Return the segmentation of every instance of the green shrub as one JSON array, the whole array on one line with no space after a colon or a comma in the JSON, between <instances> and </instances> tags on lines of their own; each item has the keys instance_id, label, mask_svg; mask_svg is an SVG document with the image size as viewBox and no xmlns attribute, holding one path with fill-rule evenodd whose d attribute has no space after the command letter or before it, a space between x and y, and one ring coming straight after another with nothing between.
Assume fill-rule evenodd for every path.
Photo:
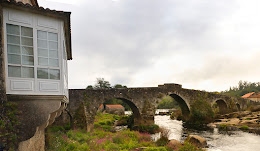
<instances>
[{"instance_id":1,"label":"green shrub","mask_svg":"<svg viewBox=\"0 0 260 151\"><path fill-rule=\"evenodd\" d=\"M174 119L181 120L182 118L182 113L180 108L177 108L179 109L171 113L170 118L174 120Z\"/></svg>"},{"instance_id":2,"label":"green shrub","mask_svg":"<svg viewBox=\"0 0 260 151\"><path fill-rule=\"evenodd\" d=\"M166 151L168 150L164 147L151 147L144 149L144 151Z\"/></svg>"},{"instance_id":3,"label":"green shrub","mask_svg":"<svg viewBox=\"0 0 260 151\"><path fill-rule=\"evenodd\" d=\"M143 125L135 126L133 129L138 131L142 133L146 133L153 134L157 132L159 132L159 126L155 124L151 124L153 125Z\"/></svg>"},{"instance_id":4,"label":"green shrub","mask_svg":"<svg viewBox=\"0 0 260 151\"><path fill-rule=\"evenodd\" d=\"M214 119L214 113L209 102L202 99L201 100L197 100L192 104L191 105L191 112L190 119L186 122L197 124L206 124L212 122Z\"/></svg>"},{"instance_id":5,"label":"green shrub","mask_svg":"<svg viewBox=\"0 0 260 151\"><path fill-rule=\"evenodd\" d=\"M18 145L18 138L17 133L19 132L19 128L21 124L18 117L19 112L18 112L17 108L17 104L12 102L8 102L6 103L0 104L0 144L4 146L6 150L11 150L17 147Z\"/></svg>"},{"instance_id":6,"label":"green shrub","mask_svg":"<svg viewBox=\"0 0 260 151\"><path fill-rule=\"evenodd\" d=\"M156 142L156 145L159 146L163 146L167 145L169 141L168 138L163 136L164 137L160 137Z\"/></svg>"},{"instance_id":7,"label":"green shrub","mask_svg":"<svg viewBox=\"0 0 260 151\"><path fill-rule=\"evenodd\" d=\"M203 151L203 149L199 148L198 148L190 143L186 141L185 141L183 145L181 145L178 149L178 151Z\"/></svg>"},{"instance_id":8,"label":"green shrub","mask_svg":"<svg viewBox=\"0 0 260 151\"><path fill-rule=\"evenodd\" d=\"M248 130L250 128L246 125L244 125L239 128L243 130Z\"/></svg>"}]
</instances>

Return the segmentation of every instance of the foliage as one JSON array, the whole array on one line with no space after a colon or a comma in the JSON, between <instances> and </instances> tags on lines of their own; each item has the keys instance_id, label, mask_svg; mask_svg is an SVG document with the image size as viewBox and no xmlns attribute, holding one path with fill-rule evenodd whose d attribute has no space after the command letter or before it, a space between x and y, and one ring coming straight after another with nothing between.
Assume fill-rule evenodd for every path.
<instances>
[{"instance_id":1,"label":"foliage","mask_svg":"<svg viewBox=\"0 0 260 151\"><path fill-rule=\"evenodd\" d=\"M168 129L162 128L160 130L160 134L161 134L159 139L156 141L156 145L159 146L164 146L168 144L169 140L169 136L170 132L169 134L170 131Z\"/></svg>"},{"instance_id":2,"label":"foliage","mask_svg":"<svg viewBox=\"0 0 260 151\"><path fill-rule=\"evenodd\" d=\"M127 88L127 86L119 84L116 84L112 87L115 88Z\"/></svg>"},{"instance_id":3,"label":"foliage","mask_svg":"<svg viewBox=\"0 0 260 151\"><path fill-rule=\"evenodd\" d=\"M230 130L227 128L231 125L229 124L220 124L219 126L219 130L226 131Z\"/></svg>"},{"instance_id":4,"label":"foliage","mask_svg":"<svg viewBox=\"0 0 260 151\"><path fill-rule=\"evenodd\" d=\"M82 129L86 128L86 121L84 113L84 108L83 104L81 104L78 109L77 109L75 113L73 122L75 122L71 125L75 125L74 126Z\"/></svg>"},{"instance_id":5,"label":"foliage","mask_svg":"<svg viewBox=\"0 0 260 151\"><path fill-rule=\"evenodd\" d=\"M202 151L204 150L193 145L187 141L185 141L183 145L181 145L178 149L178 151Z\"/></svg>"},{"instance_id":6,"label":"foliage","mask_svg":"<svg viewBox=\"0 0 260 151\"><path fill-rule=\"evenodd\" d=\"M97 78L97 81L94 87L97 88L111 88L111 86L109 82L110 81L105 81L104 78Z\"/></svg>"},{"instance_id":7,"label":"foliage","mask_svg":"<svg viewBox=\"0 0 260 151\"><path fill-rule=\"evenodd\" d=\"M179 106L177 102L170 96L166 96L168 97L164 97L160 103L158 104L157 108L160 109L167 109L178 108Z\"/></svg>"},{"instance_id":8,"label":"foliage","mask_svg":"<svg viewBox=\"0 0 260 151\"><path fill-rule=\"evenodd\" d=\"M115 120L119 118L118 115L108 114L106 114L98 113L96 116L94 124L95 129L96 128L100 128L104 130L105 131L110 131L112 130L112 126L114 125Z\"/></svg>"},{"instance_id":9,"label":"foliage","mask_svg":"<svg viewBox=\"0 0 260 151\"><path fill-rule=\"evenodd\" d=\"M221 93L226 95L240 97L250 92L256 92L256 93L260 92L260 82L253 82L253 83L245 81L240 80L238 83L238 86L230 87L229 90L223 91Z\"/></svg>"},{"instance_id":10,"label":"foliage","mask_svg":"<svg viewBox=\"0 0 260 151\"><path fill-rule=\"evenodd\" d=\"M92 89L94 87L92 85L88 85L87 88L88 89Z\"/></svg>"},{"instance_id":11,"label":"foliage","mask_svg":"<svg viewBox=\"0 0 260 151\"><path fill-rule=\"evenodd\" d=\"M115 151L121 150L124 151L131 150L160 151L167 151L174 150L167 146L162 146L167 144L169 140L168 139L169 131L165 129L161 129L162 136L168 138L156 143L151 140L150 134L146 133L142 133L135 131L126 130L113 133L109 131L103 129L99 127L95 127L91 132L86 132L85 130L79 129L73 130L69 130L59 126L51 126L46 129L46 150L49 151L57 150L64 151L106 151L104 150ZM111 122L106 121L113 121L120 118L119 117L111 114L104 114L98 113L96 117L95 123L101 125L107 126L111 126ZM180 150L187 151L197 151L201 150L197 148L186 142L186 145L179 148ZM156 146L159 145L160 147Z\"/></svg>"},{"instance_id":12,"label":"foliage","mask_svg":"<svg viewBox=\"0 0 260 151\"><path fill-rule=\"evenodd\" d=\"M18 141L18 137L17 134L19 131L19 126L22 124L19 122L18 115L19 113L17 109L17 104L12 102L5 102L7 103L0 104L0 112L1 110L0 119L0 148L1 146L1 145L5 146L5 147L7 150L11 148L16 148L18 144L17 139ZM1 144L2 142L3 144Z\"/></svg>"},{"instance_id":13,"label":"foliage","mask_svg":"<svg viewBox=\"0 0 260 151\"><path fill-rule=\"evenodd\" d=\"M134 150L140 147L156 147L155 143L151 141L151 137L150 134L142 133L135 131L126 130L114 133L100 128L101 127L95 127L91 132L87 132L83 130L77 129L79 130L71 130L67 131L62 128L58 127L51 127L47 129L47 150L56 150L71 151L84 150L88 151L101 150ZM97 114L96 117L95 123L100 125L107 126L111 126L111 122L107 121L113 121L120 117L110 114Z\"/></svg>"},{"instance_id":14,"label":"foliage","mask_svg":"<svg viewBox=\"0 0 260 151\"><path fill-rule=\"evenodd\" d=\"M182 113L180 108L177 109L177 110L171 113L170 118L174 120L174 119L181 120L182 118Z\"/></svg>"},{"instance_id":15,"label":"foliage","mask_svg":"<svg viewBox=\"0 0 260 151\"><path fill-rule=\"evenodd\" d=\"M201 124L206 124L212 122L214 119L214 113L212 109L210 104L202 98L201 99L195 100L196 101L192 104L191 105L191 112L190 119L187 121L191 123L200 125Z\"/></svg>"},{"instance_id":16,"label":"foliage","mask_svg":"<svg viewBox=\"0 0 260 151\"><path fill-rule=\"evenodd\" d=\"M159 132L159 126L155 124L149 125L144 125L143 124L133 127L133 130L140 131L138 132L144 133L155 134L153 133Z\"/></svg>"},{"instance_id":17,"label":"foliage","mask_svg":"<svg viewBox=\"0 0 260 151\"><path fill-rule=\"evenodd\" d=\"M239 128L243 130L248 130L250 128L246 125L244 125Z\"/></svg>"},{"instance_id":18,"label":"foliage","mask_svg":"<svg viewBox=\"0 0 260 151\"><path fill-rule=\"evenodd\" d=\"M127 88L127 86L119 84L115 84L115 85L111 87L111 83L110 85L109 81L105 81L105 79L103 78L97 78L96 81L97 79L95 86L93 87L92 85L88 85L87 87L88 89L95 88Z\"/></svg>"},{"instance_id":19,"label":"foliage","mask_svg":"<svg viewBox=\"0 0 260 151\"><path fill-rule=\"evenodd\" d=\"M145 151L166 151L168 150L164 147L149 147L145 149L143 150Z\"/></svg>"}]
</instances>

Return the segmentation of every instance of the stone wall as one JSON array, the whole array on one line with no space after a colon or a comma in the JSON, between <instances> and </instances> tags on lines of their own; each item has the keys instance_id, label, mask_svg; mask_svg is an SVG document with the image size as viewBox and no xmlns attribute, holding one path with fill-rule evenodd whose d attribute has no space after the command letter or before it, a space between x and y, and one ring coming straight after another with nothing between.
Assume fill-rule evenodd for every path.
<instances>
[{"instance_id":1,"label":"stone wall","mask_svg":"<svg viewBox=\"0 0 260 151\"><path fill-rule=\"evenodd\" d=\"M164 84L157 87L131 88L126 88L98 89L73 89L69 90L70 99L70 103L68 108L73 118L76 112L79 108L80 104L84 106L81 117L85 118L86 127L89 131L91 126L93 128L94 119L97 112L99 106L108 100L114 99L114 98L122 100L129 105L133 112L134 116L134 122L136 125L141 124L149 124L154 123L154 118L156 108L164 96L171 96L177 101L180 106L182 110L183 115L188 118L190 111L190 106L197 100L203 100L209 102L212 107L215 103L220 106L220 108L224 106L219 105L218 102L224 103L225 108L223 108L222 113L226 113L234 111L238 111L237 105L239 105L240 109L246 109L248 105L248 100L240 98L231 97L219 94L196 90L184 89L181 85L177 84ZM74 123L77 123L77 119L74 118Z\"/></svg>"}]
</instances>

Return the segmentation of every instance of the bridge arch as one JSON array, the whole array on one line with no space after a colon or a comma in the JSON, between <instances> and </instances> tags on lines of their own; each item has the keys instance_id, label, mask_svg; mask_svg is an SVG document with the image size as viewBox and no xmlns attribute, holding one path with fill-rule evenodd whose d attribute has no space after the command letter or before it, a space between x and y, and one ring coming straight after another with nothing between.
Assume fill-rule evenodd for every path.
<instances>
[{"instance_id":1,"label":"bridge arch","mask_svg":"<svg viewBox=\"0 0 260 151\"><path fill-rule=\"evenodd\" d=\"M236 106L238 111L242 110L241 109L241 107L239 103L237 101Z\"/></svg>"},{"instance_id":2,"label":"bridge arch","mask_svg":"<svg viewBox=\"0 0 260 151\"><path fill-rule=\"evenodd\" d=\"M142 122L142 117L138 108L135 104L136 103L134 103L128 99L119 97L112 97L114 98L104 99L102 103L104 103L109 100L114 99L118 99L123 101L124 102L131 108L133 116L134 116L134 124L140 124L138 123Z\"/></svg>"},{"instance_id":3,"label":"bridge arch","mask_svg":"<svg viewBox=\"0 0 260 151\"><path fill-rule=\"evenodd\" d=\"M170 96L177 102L180 107L182 111L182 116L185 118L183 119L187 119L189 117L190 113L190 106L188 102L181 96L180 95L175 93L172 93L168 96Z\"/></svg>"},{"instance_id":4,"label":"bridge arch","mask_svg":"<svg viewBox=\"0 0 260 151\"><path fill-rule=\"evenodd\" d=\"M217 99L213 102L212 106L213 108L215 104L216 104L219 110L220 115L221 114L224 114L228 112L228 107L226 101L222 99Z\"/></svg>"}]
</instances>

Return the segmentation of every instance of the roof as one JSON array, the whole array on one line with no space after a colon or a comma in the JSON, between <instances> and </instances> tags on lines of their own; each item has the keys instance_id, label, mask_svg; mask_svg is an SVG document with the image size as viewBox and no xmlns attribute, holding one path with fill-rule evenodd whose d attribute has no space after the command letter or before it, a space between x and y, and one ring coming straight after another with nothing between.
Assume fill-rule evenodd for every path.
<instances>
[{"instance_id":1,"label":"roof","mask_svg":"<svg viewBox=\"0 0 260 151\"><path fill-rule=\"evenodd\" d=\"M252 95L248 98L260 98L260 94L256 95Z\"/></svg>"},{"instance_id":2,"label":"roof","mask_svg":"<svg viewBox=\"0 0 260 151\"><path fill-rule=\"evenodd\" d=\"M99 107L100 110L103 106L103 105L102 103Z\"/></svg>"},{"instance_id":3,"label":"roof","mask_svg":"<svg viewBox=\"0 0 260 151\"><path fill-rule=\"evenodd\" d=\"M122 105L118 104L116 105L106 105L106 107L111 108L124 108Z\"/></svg>"},{"instance_id":4,"label":"roof","mask_svg":"<svg viewBox=\"0 0 260 151\"><path fill-rule=\"evenodd\" d=\"M256 92L250 92L252 93L248 93L242 96L242 98L247 98L254 94Z\"/></svg>"},{"instance_id":5,"label":"roof","mask_svg":"<svg viewBox=\"0 0 260 151\"><path fill-rule=\"evenodd\" d=\"M27 11L38 14L60 19L64 21L65 38L66 42L67 54L67 58L68 60L72 60L72 55L71 36L71 23L70 18L71 12L67 12L54 10L51 10L48 8L39 7L37 0L0 0L0 5L6 7L12 8L20 10Z\"/></svg>"}]
</instances>

